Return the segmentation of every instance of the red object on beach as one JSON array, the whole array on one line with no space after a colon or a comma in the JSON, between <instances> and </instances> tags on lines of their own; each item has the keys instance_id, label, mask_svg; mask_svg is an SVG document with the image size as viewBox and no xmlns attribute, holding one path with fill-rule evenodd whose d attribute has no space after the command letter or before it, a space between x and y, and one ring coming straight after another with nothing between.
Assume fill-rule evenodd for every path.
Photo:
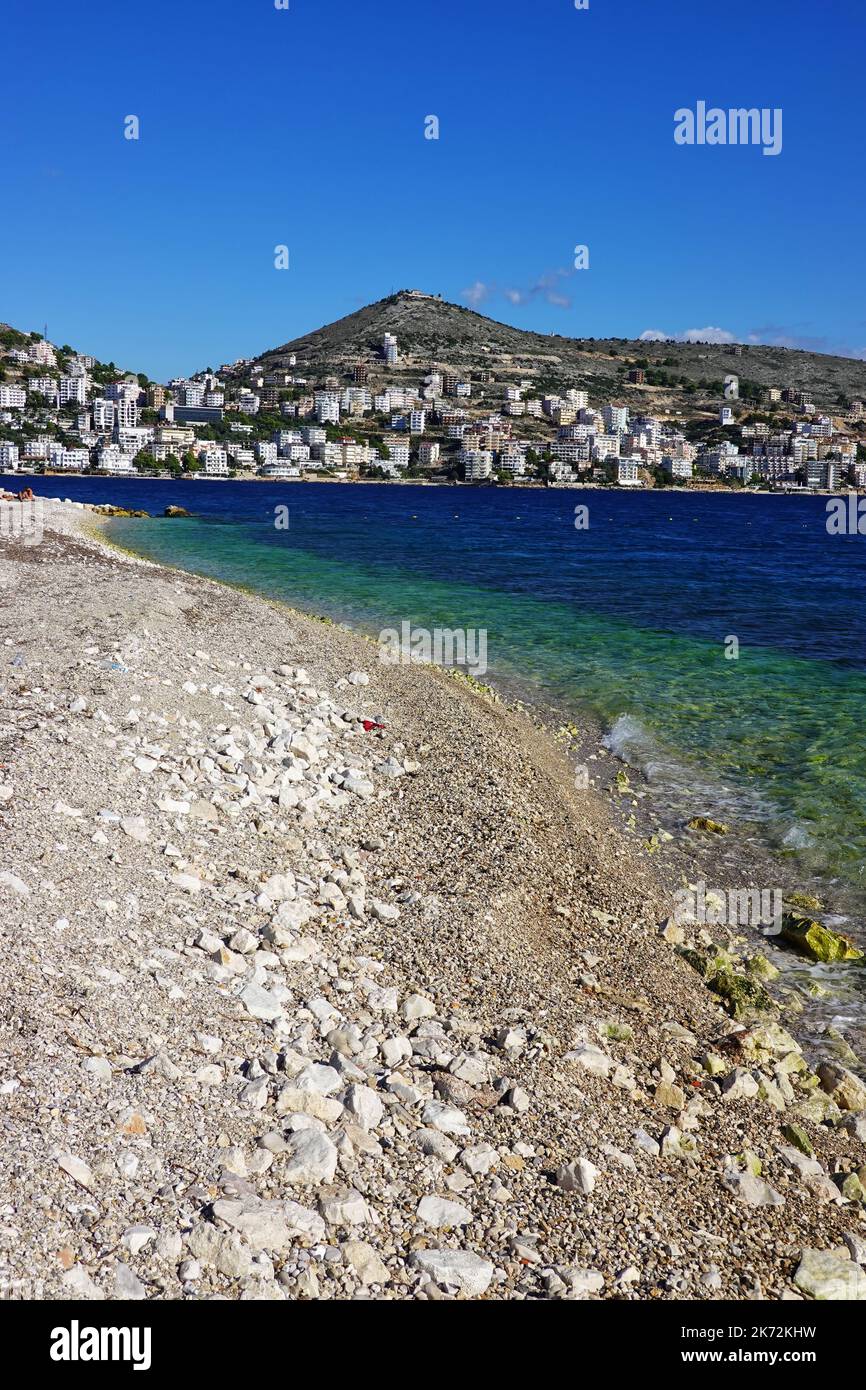
<instances>
[{"instance_id":1,"label":"red object on beach","mask_svg":"<svg viewBox=\"0 0 866 1390\"><path fill-rule=\"evenodd\" d=\"M369 732L375 729L384 729L386 725L367 719L365 719L361 722L365 732Z\"/></svg>"}]
</instances>

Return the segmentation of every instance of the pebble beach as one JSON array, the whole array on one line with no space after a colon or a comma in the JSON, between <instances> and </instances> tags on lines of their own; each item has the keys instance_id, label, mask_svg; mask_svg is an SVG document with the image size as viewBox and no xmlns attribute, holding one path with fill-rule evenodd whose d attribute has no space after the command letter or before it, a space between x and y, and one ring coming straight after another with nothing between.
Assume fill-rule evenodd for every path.
<instances>
[{"instance_id":1,"label":"pebble beach","mask_svg":"<svg viewBox=\"0 0 866 1390\"><path fill-rule=\"evenodd\" d=\"M766 1300L866 1299L866 1087L852 1068L811 1057L757 940L671 921L671 893L619 827L597 787L578 788L564 750L521 712L439 669L382 665L364 637L261 597L119 552L102 538L96 509L47 501L39 544L6 527L0 557L0 1290L9 1299L177 1300L474 1299Z\"/></svg>"}]
</instances>

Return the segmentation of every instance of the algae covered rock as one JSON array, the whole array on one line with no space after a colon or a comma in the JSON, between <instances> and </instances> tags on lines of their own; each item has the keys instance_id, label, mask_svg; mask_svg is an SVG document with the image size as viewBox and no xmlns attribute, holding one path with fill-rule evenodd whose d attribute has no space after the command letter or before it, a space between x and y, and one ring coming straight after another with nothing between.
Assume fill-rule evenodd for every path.
<instances>
[{"instance_id":1,"label":"algae covered rock","mask_svg":"<svg viewBox=\"0 0 866 1390\"><path fill-rule=\"evenodd\" d=\"M803 1154L810 1158L814 1157L815 1151L807 1132L799 1125L793 1122L783 1124L781 1131L783 1136L797 1149Z\"/></svg>"},{"instance_id":2,"label":"algae covered rock","mask_svg":"<svg viewBox=\"0 0 866 1390\"><path fill-rule=\"evenodd\" d=\"M164 517L169 518L187 518L192 515L183 507L175 505L170 505L165 508Z\"/></svg>"},{"instance_id":3,"label":"algae covered rock","mask_svg":"<svg viewBox=\"0 0 866 1390\"><path fill-rule=\"evenodd\" d=\"M745 959L745 967L748 974L757 979L771 980L778 977L780 973L779 969L760 951Z\"/></svg>"},{"instance_id":4,"label":"algae covered rock","mask_svg":"<svg viewBox=\"0 0 866 1390\"><path fill-rule=\"evenodd\" d=\"M794 909L799 909L804 912L809 913L820 912L823 906L822 902L815 896L804 891L796 890L785 896L785 906Z\"/></svg>"},{"instance_id":5,"label":"algae covered rock","mask_svg":"<svg viewBox=\"0 0 866 1390\"><path fill-rule=\"evenodd\" d=\"M145 510L128 508L109 504L100 504L93 508L98 514L113 518L148 518L151 514Z\"/></svg>"},{"instance_id":6,"label":"algae covered rock","mask_svg":"<svg viewBox=\"0 0 866 1390\"><path fill-rule=\"evenodd\" d=\"M708 817L700 816L691 819L687 824L687 829L720 835L725 835L730 833L730 827L726 824L714 820Z\"/></svg>"},{"instance_id":7,"label":"algae covered rock","mask_svg":"<svg viewBox=\"0 0 866 1390\"><path fill-rule=\"evenodd\" d=\"M681 947L679 953L701 976L710 989L724 1000L729 1012L738 1020L749 1020L760 1014L774 1013L778 1006L759 981L748 976L736 973L733 960L729 953L723 950L704 952L691 947Z\"/></svg>"},{"instance_id":8,"label":"algae covered rock","mask_svg":"<svg viewBox=\"0 0 866 1390\"><path fill-rule=\"evenodd\" d=\"M758 981L735 973L729 969L720 969L709 981L709 988L723 999L729 1012L738 1020L748 1019L758 1014L773 1012L776 1008L775 1001Z\"/></svg>"},{"instance_id":9,"label":"algae covered rock","mask_svg":"<svg viewBox=\"0 0 866 1390\"><path fill-rule=\"evenodd\" d=\"M732 968L732 958L725 950L701 951L696 948L685 946L677 952L706 982L713 978L720 970Z\"/></svg>"},{"instance_id":10,"label":"algae covered rock","mask_svg":"<svg viewBox=\"0 0 866 1390\"><path fill-rule=\"evenodd\" d=\"M790 912L783 915L780 938L803 954L818 962L826 963L863 960L863 952L858 949L845 937L829 929L816 920L797 912Z\"/></svg>"}]
</instances>

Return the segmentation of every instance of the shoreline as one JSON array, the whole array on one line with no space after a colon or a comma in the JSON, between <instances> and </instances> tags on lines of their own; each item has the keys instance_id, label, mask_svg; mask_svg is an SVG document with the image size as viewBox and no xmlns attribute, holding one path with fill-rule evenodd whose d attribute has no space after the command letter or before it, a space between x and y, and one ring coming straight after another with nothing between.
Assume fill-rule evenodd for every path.
<instances>
[{"instance_id":1,"label":"shoreline","mask_svg":"<svg viewBox=\"0 0 866 1390\"><path fill-rule=\"evenodd\" d=\"M701 795L678 784L650 781L642 767L611 746L615 732L587 705L575 705L516 674L493 670L484 685L511 711L525 717L540 735L562 745L572 766L586 767L593 788L606 803L615 828L641 852L652 855L653 873L671 896L686 885L711 884L710 895L758 891L788 895L805 892L821 902L820 919L853 934L858 945L866 946L862 902L852 884L805 866L785 855L782 843L772 835L768 821L752 819L745 807L731 808L725 787L705 784ZM763 933L750 920L742 923L742 941L766 952L799 1014L797 1033L814 1063L842 1058L866 1080L866 994L846 966L834 971L796 956ZM375 630L325 613L296 608L290 600L271 600L310 620L338 626L375 648ZM731 835L723 837L688 831L688 821L700 815L734 823ZM106 535L108 516L98 526L102 541L135 560L140 554ZM252 585L219 578L217 582L244 594L268 598ZM692 774L686 763L678 763L680 777ZM666 755L665 744L656 742L657 754ZM845 1024L843 1034L836 1029L840 1014ZM623 789L617 784L621 775L627 779Z\"/></svg>"},{"instance_id":2,"label":"shoreline","mask_svg":"<svg viewBox=\"0 0 866 1390\"><path fill-rule=\"evenodd\" d=\"M687 486L623 486L577 480L547 484L535 481L489 482L466 482L458 479L440 480L428 478L382 478L308 476L284 479L269 479L257 475L228 477L189 473L179 480L168 475L156 476L143 474L115 475L64 472L56 473L28 473L17 471L3 476L14 478L45 479L77 478L91 480L101 478L107 483L122 481L153 482L253 483L288 486L311 483L351 485L388 485L484 489L488 487L509 490L554 491L571 490L608 492L620 494L649 493L688 495L692 493L765 497L772 496L841 498L849 495L866 496L866 489L851 486L839 491L805 488L735 488L713 483L691 483Z\"/></svg>"},{"instance_id":3,"label":"shoreline","mask_svg":"<svg viewBox=\"0 0 866 1390\"><path fill-rule=\"evenodd\" d=\"M832 1100L787 1030L797 1023L768 1007L745 1033L677 947L708 953L708 932L660 935L671 898L595 789L576 790L572 763L546 727L430 668L381 667L362 636L248 592L135 557L84 531L102 526L96 512L52 510L69 529L33 547L3 543L14 576L0 591L7 666L0 723L5 851L0 895L21 919L0 969L12 1013L39 1020L37 1035L14 1033L3 1076L16 1240L0 1274L16 1297L254 1297L517 1298L791 1298L809 1293L803 1250L840 1250L845 1298L866 1279L844 1238L866 1232L863 1204L842 1188L864 1163L864 1120ZM781 1130L802 1129L812 1160ZM756 979L732 954L736 979ZM735 931L713 935L738 952Z\"/></svg>"}]
</instances>

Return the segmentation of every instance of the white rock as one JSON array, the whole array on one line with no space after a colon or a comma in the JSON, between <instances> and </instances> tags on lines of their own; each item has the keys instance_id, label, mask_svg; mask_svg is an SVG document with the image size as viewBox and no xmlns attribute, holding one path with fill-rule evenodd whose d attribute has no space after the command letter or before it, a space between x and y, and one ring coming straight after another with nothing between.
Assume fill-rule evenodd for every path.
<instances>
[{"instance_id":1,"label":"white rock","mask_svg":"<svg viewBox=\"0 0 866 1390\"><path fill-rule=\"evenodd\" d=\"M605 1078L609 1076L615 1065L615 1061L600 1049L590 1044L582 1044L565 1054L564 1060L578 1065L592 1074Z\"/></svg>"},{"instance_id":2,"label":"white rock","mask_svg":"<svg viewBox=\"0 0 866 1390\"><path fill-rule=\"evenodd\" d=\"M375 1129L380 1123L384 1113L384 1106L374 1090L366 1085L353 1084L347 1089L344 1101L345 1107L365 1131Z\"/></svg>"},{"instance_id":3,"label":"white rock","mask_svg":"<svg viewBox=\"0 0 866 1390\"><path fill-rule=\"evenodd\" d=\"M390 1280L388 1270L372 1246L362 1241L347 1241L340 1246L345 1261L354 1272L365 1287L375 1284L384 1285Z\"/></svg>"},{"instance_id":4,"label":"white rock","mask_svg":"<svg viewBox=\"0 0 866 1390\"><path fill-rule=\"evenodd\" d=\"M429 999L419 994L412 994L405 999L401 1009L402 1017L408 1021L412 1021L426 1017L434 1016L436 1012L435 1006Z\"/></svg>"},{"instance_id":5,"label":"white rock","mask_svg":"<svg viewBox=\"0 0 866 1390\"><path fill-rule=\"evenodd\" d=\"M445 1249L440 1251L432 1250L415 1251L411 1254L408 1262L411 1267L426 1275L436 1283L450 1289L455 1289L475 1298L485 1293L490 1284L494 1271L493 1264L470 1251Z\"/></svg>"},{"instance_id":6,"label":"white rock","mask_svg":"<svg viewBox=\"0 0 866 1390\"><path fill-rule=\"evenodd\" d=\"M590 1269L573 1267L567 1270L565 1274L565 1279L570 1291L577 1297L586 1297L592 1294L600 1292L604 1286L604 1276L598 1271Z\"/></svg>"},{"instance_id":7,"label":"white rock","mask_svg":"<svg viewBox=\"0 0 866 1390\"><path fill-rule=\"evenodd\" d=\"M370 1209L362 1194L353 1188L342 1188L321 1195L319 1200L322 1216L329 1225L346 1227L369 1224L371 1217Z\"/></svg>"},{"instance_id":8,"label":"white rock","mask_svg":"<svg viewBox=\"0 0 866 1390\"><path fill-rule=\"evenodd\" d=\"M750 1173L742 1173L730 1170L722 1177L726 1187L748 1206L759 1207L777 1207L783 1205L785 1199L764 1180Z\"/></svg>"},{"instance_id":9,"label":"white rock","mask_svg":"<svg viewBox=\"0 0 866 1390\"><path fill-rule=\"evenodd\" d=\"M59 1156L57 1160L58 1166L83 1187L89 1191L93 1188L94 1179L90 1168L81 1158L67 1153Z\"/></svg>"},{"instance_id":10,"label":"white rock","mask_svg":"<svg viewBox=\"0 0 866 1390\"><path fill-rule=\"evenodd\" d=\"M460 1155L460 1164L471 1174L484 1176L499 1164L499 1152L487 1143L476 1146L464 1148Z\"/></svg>"},{"instance_id":11,"label":"white rock","mask_svg":"<svg viewBox=\"0 0 866 1390\"><path fill-rule=\"evenodd\" d=\"M171 876L171 882L183 891L193 896L198 895L202 889L202 881L195 875L179 872Z\"/></svg>"},{"instance_id":12,"label":"white rock","mask_svg":"<svg viewBox=\"0 0 866 1390\"><path fill-rule=\"evenodd\" d=\"M469 1224L472 1220L472 1213L462 1204L432 1195L422 1197L417 1209L417 1217L428 1226L439 1229L446 1229Z\"/></svg>"},{"instance_id":13,"label":"white rock","mask_svg":"<svg viewBox=\"0 0 866 1390\"><path fill-rule=\"evenodd\" d=\"M268 1250L281 1251L292 1241L292 1235L282 1203L274 1201L261 1201L255 1197L241 1200L221 1199L213 1202L213 1216L240 1233L254 1251Z\"/></svg>"},{"instance_id":14,"label":"white rock","mask_svg":"<svg viewBox=\"0 0 866 1390\"><path fill-rule=\"evenodd\" d=\"M751 1073L741 1068L736 1068L722 1078L721 1087L724 1099L731 1101L745 1099L752 1099L758 1094L759 1084Z\"/></svg>"},{"instance_id":15,"label":"white rock","mask_svg":"<svg viewBox=\"0 0 866 1390\"><path fill-rule=\"evenodd\" d=\"M594 1189L599 1170L588 1160L583 1157L558 1169L556 1175L557 1185L565 1191L576 1191L586 1196L591 1195Z\"/></svg>"},{"instance_id":16,"label":"white rock","mask_svg":"<svg viewBox=\"0 0 866 1390\"><path fill-rule=\"evenodd\" d=\"M464 1113L455 1107L436 1101L429 1101L424 1109L421 1118L422 1124L429 1126L445 1134L464 1135L469 1135L471 1131L468 1121Z\"/></svg>"},{"instance_id":17,"label":"white rock","mask_svg":"<svg viewBox=\"0 0 866 1390\"><path fill-rule=\"evenodd\" d=\"M857 1263L843 1257L836 1252L806 1248L802 1252L801 1261L794 1276L794 1285L814 1299L821 1301L866 1301L866 1275Z\"/></svg>"},{"instance_id":18,"label":"white rock","mask_svg":"<svg viewBox=\"0 0 866 1390\"><path fill-rule=\"evenodd\" d=\"M71 1299L83 1299L93 1301L99 1301L105 1299L105 1294L93 1281L82 1265L76 1264L61 1276L61 1281Z\"/></svg>"},{"instance_id":19,"label":"white rock","mask_svg":"<svg viewBox=\"0 0 866 1390\"><path fill-rule=\"evenodd\" d=\"M301 1184L331 1183L335 1175L339 1151L327 1136L310 1129L305 1129L290 1136L287 1141L285 1165L280 1168L285 1182Z\"/></svg>"},{"instance_id":20,"label":"white rock","mask_svg":"<svg viewBox=\"0 0 866 1390\"><path fill-rule=\"evenodd\" d=\"M866 1266L866 1235L853 1232L845 1232L843 1239L853 1261L862 1266Z\"/></svg>"},{"instance_id":21,"label":"white rock","mask_svg":"<svg viewBox=\"0 0 866 1390\"><path fill-rule=\"evenodd\" d=\"M340 1089L342 1083L340 1073L334 1068L328 1065L317 1063L311 1063L298 1073L293 1082L294 1088L301 1091L310 1092L316 1092L322 1095L330 1095Z\"/></svg>"},{"instance_id":22,"label":"white rock","mask_svg":"<svg viewBox=\"0 0 866 1390\"><path fill-rule=\"evenodd\" d=\"M240 999L247 1011L252 1017L265 1021L275 1021L283 1016L283 1007L273 994L253 982L249 982L240 993Z\"/></svg>"},{"instance_id":23,"label":"white rock","mask_svg":"<svg viewBox=\"0 0 866 1390\"><path fill-rule=\"evenodd\" d=\"M149 829L143 817L126 817L121 822L121 828L126 835L139 842L144 843L148 841L150 837Z\"/></svg>"},{"instance_id":24,"label":"white rock","mask_svg":"<svg viewBox=\"0 0 866 1390\"><path fill-rule=\"evenodd\" d=\"M154 1228L140 1224L128 1228L121 1237L121 1243L134 1257L151 1241L156 1239L157 1234Z\"/></svg>"},{"instance_id":25,"label":"white rock","mask_svg":"<svg viewBox=\"0 0 866 1390\"><path fill-rule=\"evenodd\" d=\"M0 872L0 888L4 887L8 888L14 893L19 896L25 897L30 895L31 890L27 883L14 873L8 871Z\"/></svg>"},{"instance_id":26,"label":"white rock","mask_svg":"<svg viewBox=\"0 0 866 1390\"><path fill-rule=\"evenodd\" d=\"M411 1044L406 1037L396 1037L383 1040L379 1047L386 1066L393 1068L399 1067L401 1063L412 1056Z\"/></svg>"}]
</instances>

